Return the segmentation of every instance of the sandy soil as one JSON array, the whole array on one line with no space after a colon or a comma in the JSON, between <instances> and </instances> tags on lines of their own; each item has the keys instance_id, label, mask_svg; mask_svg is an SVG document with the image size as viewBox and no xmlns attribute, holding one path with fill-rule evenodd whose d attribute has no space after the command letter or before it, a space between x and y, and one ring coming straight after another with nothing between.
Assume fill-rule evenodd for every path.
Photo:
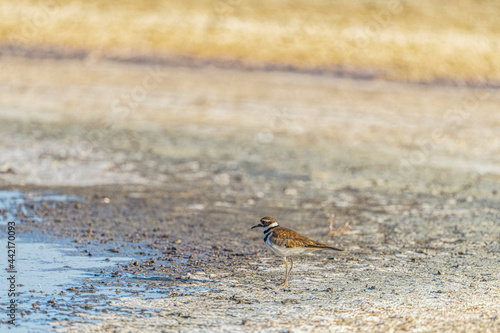
<instances>
[{"instance_id":1,"label":"sandy soil","mask_svg":"<svg viewBox=\"0 0 500 333\"><path fill-rule=\"evenodd\" d=\"M53 234L96 243L147 244L149 250L137 255L137 262L115 268L124 276L133 274L141 288L167 290L163 298L127 295L109 302L109 312L81 309L75 318L57 323L60 331L256 331L420 331L461 331L494 332L500 330L499 242L500 122L498 89L404 84L282 72L244 71L211 67L197 68L84 60L5 58L0 59L0 107L2 146L0 157L0 186L5 189L49 189L86 198L80 204L34 205L28 209L45 219L35 224L20 216L21 230L46 230ZM273 256L265 247L260 232L248 229L266 214L275 217L282 224L318 240L345 248L343 253L320 252L297 258L289 289L280 288L284 273L282 259ZM334 229L349 221L349 229L329 237L329 219L334 214ZM117 279L111 274L101 279Z\"/></svg>"}]
</instances>

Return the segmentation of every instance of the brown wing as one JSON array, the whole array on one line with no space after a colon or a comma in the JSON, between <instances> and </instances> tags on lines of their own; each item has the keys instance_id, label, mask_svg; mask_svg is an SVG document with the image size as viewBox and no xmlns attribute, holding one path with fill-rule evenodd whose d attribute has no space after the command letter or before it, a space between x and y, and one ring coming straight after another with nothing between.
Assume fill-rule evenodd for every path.
<instances>
[{"instance_id":1,"label":"brown wing","mask_svg":"<svg viewBox=\"0 0 500 333\"><path fill-rule=\"evenodd\" d=\"M342 250L320 242L315 241L292 230L287 228L282 227L278 227L273 229L273 233L271 236L273 242L279 246L283 246L289 248L301 247L305 247L313 249L330 249L334 250L343 251Z\"/></svg>"}]
</instances>

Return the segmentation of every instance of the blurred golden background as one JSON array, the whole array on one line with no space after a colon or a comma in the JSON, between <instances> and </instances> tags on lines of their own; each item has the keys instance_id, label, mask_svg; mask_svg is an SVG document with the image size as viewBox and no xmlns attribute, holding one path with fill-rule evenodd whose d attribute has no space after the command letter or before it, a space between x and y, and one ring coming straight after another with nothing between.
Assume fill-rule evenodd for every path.
<instances>
[{"instance_id":1,"label":"blurred golden background","mask_svg":"<svg viewBox=\"0 0 500 333\"><path fill-rule=\"evenodd\" d=\"M376 77L391 80L430 81L443 79L475 81L483 79L500 80L500 24L498 18L500 2L492 0L432 1L384 1L378 0L360 1L306 0L178 0L122 1L3 0L0 6L0 43L35 46L45 45L88 50L98 54L158 54L179 55L207 59L239 61L243 64L268 64L306 68L334 69L339 67L353 71L372 71Z\"/></svg>"}]
</instances>

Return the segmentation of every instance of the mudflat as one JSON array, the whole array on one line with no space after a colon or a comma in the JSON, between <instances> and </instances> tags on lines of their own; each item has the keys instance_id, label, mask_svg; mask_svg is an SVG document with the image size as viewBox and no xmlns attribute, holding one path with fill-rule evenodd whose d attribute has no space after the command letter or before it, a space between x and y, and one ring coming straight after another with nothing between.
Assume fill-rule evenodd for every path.
<instances>
[{"instance_id":1,"label":"mudflat","mask_svg":"<svg viewBox=\"0 0 500 333\"><path fill-rule=\"evenodd\" d=\"M491 332L500 331L500 242L500 137L499 90L486 85L472 86L403 83L341 78L330 75L201 66L131 63L93 59L39 59L3 56L0 60L0 132L3 138L0 159L0 184L3 189L25 192L49 190L83 199L75 201L19 203L18 230L27 234L38 231L73 241L83 256L124 254L131 260L95 271L93 276L57 287L67 295L49 295L38 306L38 314L59 331L270 331L464 331ZM296 258L289 289L279 287L284 277L283 261L266 249L261 231L249 230L262 216L273 216L282 224L312 238L345 249L342 253L320 252ZM29 322L31 314L25 314L19 322Z\"/></svg>"}]
</instances>

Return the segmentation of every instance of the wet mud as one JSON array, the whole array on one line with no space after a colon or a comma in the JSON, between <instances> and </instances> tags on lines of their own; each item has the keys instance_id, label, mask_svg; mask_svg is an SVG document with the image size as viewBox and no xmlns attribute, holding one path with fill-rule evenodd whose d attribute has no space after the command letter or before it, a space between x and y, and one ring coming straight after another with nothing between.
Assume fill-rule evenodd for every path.
<instances>
[{"instance_id":1,"label":"wet mud","mask_svg":"<svg viewBox=\"0 0 500 333\"><path fill-rule=\"evenodd\" d=\"M500 225L498 143L489 135L498 129L498 116L490 110L499 98L494 90L477 107L476 116L461 124L464 135L476 134L474 141L456 136L425 146L427 135L438 126L446 109L475 91L447 87L410 85L305 76L308 84L297 83L295 74L238 72L216 69L166 68L176 80L150 93L128 117L111 122L92 111L78 113L79 90L88 94L83 104L92 99L109 106L122 89L132 89L145 74L145 68L121 64L84 64L97 81L101 71L118 75L117 82L100 81L106 89L93 90L77 82L65 88L42 85L30 93L45 107L34 113L15 114L11 110L29 105L25 90L13 83L8 97L11 107L0 110L0 130L5 140L0 166L0 221L2 226L14 219L19 239L19 329L34 331L56 330L61 332L112 331L190 332L203 331L322 331L498 331L500 306ZM317 240L346 249L342 253L320 252L295 258L289 288L279 287L284 278L284 262L266 249L261 232L249 229L263 216L274 216L281 224ZM43 63L55 72L66 66L81 74L74 60ZM23 63L27 78L34 65L18 59L9 64ZM155 107L190 111L184 114L174 110L159 112ZM482 150L467 149L471 145L481 146ZM417 116L413 102L422 110ZM240 83L245 89L229 88Z\"/></svg>"}]
</instances>

